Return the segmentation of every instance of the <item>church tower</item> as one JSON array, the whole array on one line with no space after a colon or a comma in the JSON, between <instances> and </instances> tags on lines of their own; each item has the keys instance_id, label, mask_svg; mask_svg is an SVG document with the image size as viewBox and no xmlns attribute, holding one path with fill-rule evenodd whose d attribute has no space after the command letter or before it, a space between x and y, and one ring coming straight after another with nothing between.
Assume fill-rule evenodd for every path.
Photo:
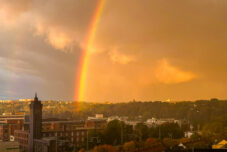
<instances>
[{"instance_id":1,"label":"church tower","mask_svg":"<svg viewBox=\"0 0 227 152\"><path fill-rule=\"evenodd\" d=\"M35 94L35 96L34 101L31 101L30 108L29 126L29 152L33 152L34 150L34 139L38 139L42 138L42 106L41 101L38 100L37 94Z\"/></svg>"}]
</instances>

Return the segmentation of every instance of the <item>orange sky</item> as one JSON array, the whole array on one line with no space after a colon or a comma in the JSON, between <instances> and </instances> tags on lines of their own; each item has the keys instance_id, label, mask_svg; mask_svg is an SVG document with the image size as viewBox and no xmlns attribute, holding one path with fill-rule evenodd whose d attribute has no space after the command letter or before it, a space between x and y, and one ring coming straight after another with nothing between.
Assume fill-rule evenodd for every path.
<instances>
[{"instance_id":1,"label":"orange sky","mask_svg":"<svg viewBox=\"0 0 227 152\"><path fill-rule=\"evenodd\" d=\"M96 30L94 41L89 51L89 63L87 68L83 101L103 102L107 101L116 102L135 100L188 100L216 98L226 99L227 81L226 73L227 59L226 45L227 37L227 0L194 0L186 1L178 0L164 1L146 0L142 1L132 0L111 0L106 2ZM14 1L2 0L0 4L0 81L0 98L14 98L29 97L33 95L35 91L40 92L44 99L73 99L75 94L75 80L79 73L77 72L82 50L86 47L85 40L98 1L80 0L69 0L65 1L57 0L28 0Z\"/></svg>"}]
</instances>

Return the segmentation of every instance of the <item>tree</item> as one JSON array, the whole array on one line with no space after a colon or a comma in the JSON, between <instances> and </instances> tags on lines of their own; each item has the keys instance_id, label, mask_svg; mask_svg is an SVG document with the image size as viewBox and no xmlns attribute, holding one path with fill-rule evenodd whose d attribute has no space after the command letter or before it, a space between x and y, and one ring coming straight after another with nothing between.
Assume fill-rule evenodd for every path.
<instances>
[{"instance_id":1,"label":"tree","mask_svg":"<svg viewBox=\"0 0 227 152\"><path fill-rule=\"evenodd\" d=\"M145 151L152 152L160 152L164 150L165 150L164 146L159 142L155 139L153 138L148 138L145 143Z\"/></svg>"},{"instance_id":2,"label":"tree","mask_svg":"<svg viewBox=\"0 0 227 152\"><path fill-rule=\"evenodd\" d=\"M88 143L89 149L94 147L95 146L102 144L103 144L103 137L104 139L103 135L104 136L102 131L98 130L90 130L88 133ZM87 138L86 141L87 143Z\"/></svg>"},{"instance_id":3,"label":"tree","mask_svg":"<svg viewBox=\"0 0 227 152\"><path fill-rule=\"evenodd\" d=\"M162 138L160 139L167 138L174 138L172 139L182 138L184 136L184 132L183 131L177 123L165 123L163 124L150 129L150 136L156 138Z\"/></svg>"},{"instance_id":4,"label":"tree","mask_svg":"<svg viewBox=\"0 0 227 152\"><path fill-rule=\"evenodd\" d=\"M136 147L135 142L133 141L129 141L131 142L126 142L123 147L123 148L125 152L131 152L135 151Z\"/></svg>"},{"instance_id":5,"label":"tree","mask_svg":"<svg viewBox=\"0 0 227 152\"><path fill-rule=\"evenodd\" d=\"M106 128L105 128L103 136L104 140L104 143L112 145L117 145L122 144L126 141L129 141L131 138L132 132L133 134L133 129L131 125L127 125L123 122L118 120L113 120L108 123Z\"/></svg>"},{"instance_id":6,"label":"tree","mask_svg":"<svg viewBox=\"0 0 227 152\"><path fill-rule=\"evenodd\" d=\"M163 140L163 144L170 149L171 149L177 145L178 143L179 145L179 141L177 139L165 138Z\"/></svg>"},{"instance_id":7,"label":"tree","mask_svg":"<svg viewBox=\"0 0 227 152\"><path fill-rule=\"evenodd\" d=\"M227 135L227 133L225 127L222 122L213 122L205 124L202 130L202 134L204 137L208 137L212 136L221 137Z\"/></svg>"},{"instance_id":8,"label":"tree","mask_svg":"<svg viewBox=\"0 0 227 152\"><path fill-rule=\"evenodd\" d=\"M110 121L107 125L106 129L104 131L104 141L106 144L115 145L121 144L122 128L122 123L118 120L112 120L114 121Z\"/></svg>"},{"instance_id":9,"label":"tree","mask_svg":"<svg viewBox=\"0 0 227 152\"><path fill-rule=\"evenodd\" d=\"M99 145L101 146L96 146L93 150L93 152L117 152L117 151L113 146L109 145Z\"/></svg>"},{"instance_id":10,"label":"tree","mask_svg":"<svg viewBox=\"0 0 227 152\"><path fill-rule=\"evenodd\" d=\"M85 152L85 150L83 149L81 149L77 152Z\"/></svg>"},{"instance_id":11,"label":"tree","mask_svg":"<svg viewBox=\"0 0 227 152\"><path fill-rule=\"evenodd\" d=\"M123 142L127 142L133 140L134 140L133 130L133 126L131 125L123 124Z\"/></svg>"},{"instance_id":12,"label":"tree","mask_svg":"<svg viewBox=\"0 0 227 152\"><path fill-rule=\"evenodd\" d=\"M190 139L194 140L198 140L201 139L201 135L200 135L196 132L192 134L190 138Z\"/></svg>"},{"instance_id":13,"label":"tree","mask_svg":"<svg viewBox=\"0 0 227 152\"><path fill-rule=\"evenodd\" d=\"M140 141L142 141L143 139L143 141L147 139L149 136L149 128L143 123L138 123L135 127L135 133L136 133L139 140Z\"/></svg>"},{"instance_id":14,"label":"tree","mask_svg":"<svg viewBox=\"0 0 227 152\"><path fill-rule=\"evenodd\" d=\"M209 149L212 147L210 145L212 144L208 142L203 140L198 140L200 141L191 142L193 143L186 144L186 147L189 149Z\"/></svg>"}]
</instances>

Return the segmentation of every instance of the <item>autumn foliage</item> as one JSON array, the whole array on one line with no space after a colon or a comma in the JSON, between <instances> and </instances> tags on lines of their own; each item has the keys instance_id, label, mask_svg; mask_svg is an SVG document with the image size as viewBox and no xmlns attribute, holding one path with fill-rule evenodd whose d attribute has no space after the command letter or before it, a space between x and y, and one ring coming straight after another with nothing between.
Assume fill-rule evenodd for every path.
<instances>
[{"instance_id":1,"label":"autumn foliage","mask_svg":"<svg viewBox=\"0 0 227 152\"><path fill-rule=\"evenodd\" d=\"M101 146L96 146L93 151L94 152L117 152L116 148L112 147L114 146L108 145L99 145Z\"/></svg>"},{"instance_id":2,"label":"autumn foliage","mask_svg":"<svg viewBox=\"0 0 227 152\"><path fill-rule=\"evenodd\" d=\"M134 141L129 141L131 142L126 142L123 147L124 151L127 152L131 152L135 151L136 148L135 143Z\"/></svg>"},{"instance_id":3,"label":"autumn foliage","mask_svg":"<svg viewBox=\"0 0 227 152\"><path fill-rule=\"evenodd\" d=\"M145 151L150 152L160 152L165 150L164 146L158 141L156 139L152 138L148 138L145 143Z\"/></svg>"}]
</instances>

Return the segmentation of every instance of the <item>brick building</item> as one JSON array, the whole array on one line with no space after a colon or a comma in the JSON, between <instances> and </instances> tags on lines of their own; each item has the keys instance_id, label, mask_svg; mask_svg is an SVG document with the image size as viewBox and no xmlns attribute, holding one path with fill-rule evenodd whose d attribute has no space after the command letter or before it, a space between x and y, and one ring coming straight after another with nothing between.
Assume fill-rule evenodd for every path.
<instances>
[{"instance_id":1,"label":"brick building","mask_svg":"<svg viewBox=\"0 0 227 152\"><path fill-rule=\"evenodd\" d=\"M15 136L15 140L19 142L19 148L21 152L25 152L28 151L29 146L28 148L29 142L28 143L29 137L29 131L21 130L16 130L14 136Z\"/></svg>"},{"instance_id":2,"label":"brick building","mask_svg":"<svg viewBox=\"0 0 227 152\"><path fill-rule=\"evenodd\" d=\"M21 130L23 128L24 124L24 115L0 115L0 140L7 141L14 140L14 131L17 130Z\"/></svg>"},{"instance_id":3,"label":"brick building","mask_svg":"<svg viewBox=\"0 0 227 152\"><path fill-rule=\"evenodd\" d=\"M87 136L89 130L98 129L103 129L106 124L106 120L100 120L78 121L71 121L54 119L50 119L42 120L42 106L41 101L39 101L36 94L34 100L30 105L30 110L29 123L25 122L23 130L15 130L15 138L19 143L20 147L20 151L25 152L55 152L62 151L66 147L71 147L75 146L80 147L85 145Z\"/></svg>"},{"instance_id":4,"label":"brick building","mask_svg":"<svg viewBox=\"0 0 227 152\"><path fill-rule=\"evenodd\" d=\"M9 139L9 132L8 125L6 124L0 124L0 140L4 141L8 141Z\"/></svg>"}]
</instances>

